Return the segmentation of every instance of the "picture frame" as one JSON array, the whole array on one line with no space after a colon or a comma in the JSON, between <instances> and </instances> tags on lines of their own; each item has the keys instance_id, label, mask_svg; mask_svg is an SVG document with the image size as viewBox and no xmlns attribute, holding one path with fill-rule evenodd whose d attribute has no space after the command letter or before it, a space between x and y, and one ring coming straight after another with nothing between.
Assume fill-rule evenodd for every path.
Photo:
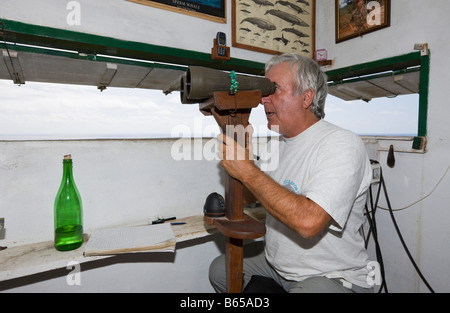
<instances>
[{"instance_id":1,"label":"picture frame","mask_svg":"<svg viewBox=\"0 0 450 313\"><path fill-rule=\"evenodd\" d=\"M126 0L128 1L136 3L150 6L179 13L197 17L209 20L214 22L226 24L227 22L226 11L226 4L227 0Z\"/></svg>"},{"instance_id":2,"label":"picture frame","mask_svg":"<svg viewBox=\"0 0 450 313\"><path fill-rule=\"evenodd\" d=\"M238 48L269 54L295 53L312 58L314 57L315 43L315 0L232 0L232 46Z\"/></svg>"},{"instance_id":3,"label":"picture frame","mask_svg":"<svg viewBox=\"0 0 450 313\"><path fill-rule=\"evenodd\" d=\"M348 40L353 38L362 36L365 34L379 30L390 26L390 13L391 9L390 0L335 0L335 16L336 24L335 28L336 38L336 43Z\"/></svg>"}]
</instances>

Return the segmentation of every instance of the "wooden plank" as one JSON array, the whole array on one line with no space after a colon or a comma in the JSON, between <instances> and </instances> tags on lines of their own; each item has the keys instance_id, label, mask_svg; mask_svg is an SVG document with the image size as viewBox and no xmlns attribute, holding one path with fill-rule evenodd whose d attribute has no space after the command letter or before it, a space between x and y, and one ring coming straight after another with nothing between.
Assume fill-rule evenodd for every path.
<instances>
[{"instance_id":1,"label":"wooden plank","mask_svg":"<svg viewBox=\"0 0 450 313\"><path fill-rule=\"evenodd\" d=\"M53 241L41 242L7 248L0 251L0 281L3 281L66 267L71 260L80 263L84 263L110 257L112 256L99 256L87 257L83 256L84 248L87 242L88 236L86 236L86 240L81 247L75 250L63 252L57 251L53 246ZM177 219L170 222L184 222L185 224L172 226L177 243L187 241L212 235L218 233L218 231L215 226L204 222L204 214ZM260 206L255 208L249 208L245 210L246 214L260 221L265 220L265 210ZM149 224L147 220L123 226L139 226Z\"/></svg>"}]
</instances>

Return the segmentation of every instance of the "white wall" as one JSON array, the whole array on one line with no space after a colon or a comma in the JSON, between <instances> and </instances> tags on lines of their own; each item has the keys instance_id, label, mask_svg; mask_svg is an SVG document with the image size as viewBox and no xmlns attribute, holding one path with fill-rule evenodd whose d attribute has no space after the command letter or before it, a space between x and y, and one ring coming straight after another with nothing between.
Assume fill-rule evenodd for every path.
<instances>
[{"instance_id":1,"label":"white wall","mask_svg":"<svg viewBox=\"0 0 450 313\"><path fill-rule=\"evenodd\" d=\"M0 141L0 216L5 218L5 238L0 240L0 245L8 248L24 244L53 240L53 203L62 178L62 159L65 154L72 154L74 178L82 198L84 225L86 234L98 228L135 223L159 216L164 217L174 216L181 217L203 214L203 205L207 195L214 191L224 194L223 172L217 161L208 161L201 152L208 140L175 139L145 140L79 140L57 141ZM69 286L66 282L66 275L70 272L64 269L6 282L0 282L0 290L7 287L7 291L30 292L53 292L57 291L80 292L213 292L208 279L208 268L213 258L223 252L224 242L220 235L178 244L175 254L143 254L120 256L109 259L81 264L81 286ZM174 152L190 149L194 158L194 150L200 151L200 160L174 160L171 147L178 147Z\"/></svg>"},{"instance_id":2,"label":"white wall","mask_svg":"<svg viewBox=\"0 0 450 313\"><path fill-rule=\"evenodd\" d=\"M222 170L217 161L197 160L186 160L176 161L172 155L172 146L190 149L194 154L194 145L201 149L209 140L171 139L162 140L91 140L0 142L0 211L6 222L6 235L1 244L10 247L23 244L53 240L53 203L62 178L62 159L65 154L72 154L75 181L83 200L85 232L90 233L92 229L133 223L159 216L164 217L174 216L182 217L202 214L203 204L208 194L215 191L222 193L224 189L221 179Z\"/></svg>"},{"instance_id":3,"label":"white wall","mask_svg":"<svg viewBox=\"0 0 450 313\"><path fill-rule=\"evenodd\" d=\"M211 53L214 39L218 30L227 34L227 44L231 49L230 53L232 58L240 58L264 63L269 57L268 55L231 47L231 5L231 1L227 0L227 24L219 23L195 17L122 0L76 0L80 4L81 14L80 25L68 25L67 18L71 11L67 9L67 4L72 1L56 0L33 1L25 0L2 0L2 8L0 12L0 17L25 23L39 25L120 39L176 48Z\"/></svg>"},{"instance_id":4,"label":"white wall","mask_svg":"<svg viewBox=\"0 0 450 313\"><path fill-rule=\"evenodd\" d=\"M435 1L407 0L398 0L392 1L391 27L337 44L335 42L335 33L333 1L325 1L317 0L317 49L327 49L329 58L336 60L333 69L340 68L413 52L414 43L428 43L431 51L431 64L429 90L428 135L427 153L423 155L417 154L396 154L396 166L392 169L386 166L387 155L383 152L379 152L379 160L382 165L391 202L394 208L400 208L412 203L431 192L450 164L450 127L448 121L450 114L448 91L448 71L450 64L447 54L450 49L445 30L449 28L448 12L450 12L450 1L442 0ZM412 254L431 286L438 292L449 292L448 275L450 268L450 251L447 244L450 237L450 229L447 222L450 218L449 193L450 175L447 175L432 195L414 206L395 213L397 221ZM388 213L378 209L377 217L379 235L387 273L387 283L390 292L428 292L427 288L420 282L399 241Z\"/></svg>"}]
</instances>

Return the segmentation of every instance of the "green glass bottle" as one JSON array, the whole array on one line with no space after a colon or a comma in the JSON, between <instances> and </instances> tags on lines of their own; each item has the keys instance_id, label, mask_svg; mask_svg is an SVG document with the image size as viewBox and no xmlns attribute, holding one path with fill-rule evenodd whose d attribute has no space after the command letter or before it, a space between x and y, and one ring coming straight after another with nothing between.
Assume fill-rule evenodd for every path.
<instances>
[{"instance_id":1,"label":"green glass bottle","mask_svg":"<svg viewBox=\"0 0 450 313\"><path fill-rule=\"evenodd\" d=\"M54 228L55 232L54 241L55 248L60 251L66 251L73 250L81 246L83 242L82 201L78 190L75 184L72 171L72 160L71 155L65 155L63 162L63 175L61 183L55 199L54 208Z\"/></svg>"}]
</instances>

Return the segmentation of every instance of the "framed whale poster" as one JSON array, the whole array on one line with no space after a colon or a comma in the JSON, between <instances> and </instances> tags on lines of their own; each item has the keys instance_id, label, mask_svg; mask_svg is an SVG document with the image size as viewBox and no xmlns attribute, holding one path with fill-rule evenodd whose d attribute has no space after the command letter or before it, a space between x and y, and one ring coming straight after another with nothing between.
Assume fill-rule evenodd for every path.
<instances>
[{"instance_id":1,"label":"framed whale poster","mask_svg":"<svg viewBox=\"0 0 450 313\"><path fill-rule=\"evenodd\" d=\"M271 54L294 53L313 58L315 47L315 0L232 0L232 46L259 52Z\"/></svg>"},{"instance_id":2,"label":"framed whale poster","mask_svg":"<svg viewBox=\"0 0 450 313\"><path fill-rule=\"evenodd\" d=\"M128 1L146 5L175 12L189 15L209 20L220 23L226 23L226 0L126 0Z\"/></svg>"}]
</instances>

